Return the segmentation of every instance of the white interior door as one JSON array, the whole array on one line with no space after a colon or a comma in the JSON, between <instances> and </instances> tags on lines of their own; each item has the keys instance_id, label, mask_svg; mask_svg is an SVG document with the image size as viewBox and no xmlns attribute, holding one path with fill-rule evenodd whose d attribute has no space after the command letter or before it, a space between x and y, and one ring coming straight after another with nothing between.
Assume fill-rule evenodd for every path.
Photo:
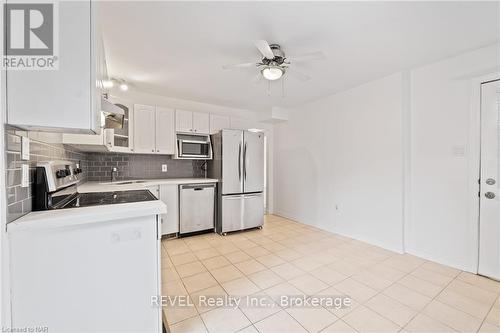
<instances>
[{"instance_id":1,"label":"white interior door","mask_svg":"<svg viewBox=\"0 0 500 333\"><path fill-rule=\"evenodd\" d=\"M481 88L481 160L480 205L479 265L478 273L492 278L500 280L500 185L499 187L500 154L500 80L483 84Z\"/></svg>"}]
</instances>

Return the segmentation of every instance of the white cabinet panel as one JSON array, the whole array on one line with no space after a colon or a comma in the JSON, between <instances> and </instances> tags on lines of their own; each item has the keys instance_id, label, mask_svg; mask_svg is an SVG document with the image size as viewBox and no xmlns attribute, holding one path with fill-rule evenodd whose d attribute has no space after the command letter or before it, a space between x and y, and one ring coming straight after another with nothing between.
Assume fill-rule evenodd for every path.
<instances>
[{"instance_id":1,"label":"white cabinet panel","mask_svg":"<svg viewBox=\"0 0 500 333\"><path fill-rule=\"evenodd\" d=\"M217 115L211 114L210 117L210 134L214 134L219 132L219 131L223 129L227 129L231 128L230 123L230 117L228 116Z\"/></svg>"},{"instance_id":2,"label":"white cabinet panel","mask_svg":"<svg viewBox=\"0 0 500 333\"><path fill-rule=\"evenodd\" d=\"M176 126L175 127L176 132L206 134L210 134L210 116L208 113L194 112L182 110L176 110L175 117Z\"/></svg>"},{"instance_id":3,"label":"white cabinet panel","mask_svg":"<svg viewBox=\"0 0 500 333\"><path fill-rule=\"evenodd\" d=\"M13 327L34 327L34 325L47 325L51 332L161 332L161 307L151 307L150 295L158 295L161 285L159 267L161 245L157 236L157 223L155 215L141 217L81 224L68 227L50 228L46 226L41 227L42 232L14 232L9 235L10 244L11 276L16 283L11 285L12 297L10 304ZM68 295L75 298L68 301Z\"/></svg>"},{"instance_id":4,"label":"white cabinet panel","mask_svg":"<svg viewBox=\"0 0 500 333\"><path fill-rule=\"evenodd\" d=\"M178 185L169 184L167 185L159 185L159 199L164 202L167 206L167 214L163 214L161 217L162 229L162 235L170 234L179 232L179 224L178 189Z\"/></svg>"},{"instance_id":5,"label":"white cabinet panel","mask_svg":"<svg viewBox=\"0 0 500 333\"><path fill-rule=\"evenodd\" d=\"M202 134L209 134L210 130L210 117L208 113L193 112L193 130L195 133Z\"/></svg>"},{"instance_id":6,"label":"white cabinet panel","mask_svg":"<svg viewBox=\"0 0 500 333\"><path fill-rule=\"evenodd\" d=\"M155 153L155 128L156 114L155 107L151 106L135 104L134 107L134 124L133 128L134 136L134 153Z\"/></svg>"},{"instance_id":7,"label":"white cabinet panel","mask_svg":"<svg viewBox=\"0 0 500 333\"><path fill-rule=\"evenodd\" d=\"M186 132L188 133L193 132L193 115L191 111L177 110L176 111L175 116L175 120L176 124L175 128L177 132Z\"/></svg>"},{"instance_id":8,"label":"white cabinet panel","mask_svg":"<svg viewBox=\"0 0 500 333\"><path fill-rule=\"evenodd\" d=\"M91 1L58 1L59 41L59 70L13 70L7 72L7 123L34 130L59 131L78 133L90 133L99 131L100 92L94 90L103 86L98 82L103 76L104 49L100 47L100 43L97 29L91 26Z\"/></svg>"},{"instance_id":9,"label":"white cabinet panel","mask_svg":"<svg viewBox=\"0 0 500 333\"><path fill-rule=\"evenodd\" d=\"M156 153L163 154L175 154L175 127L174 119L175 117L173 109L158 107L156 107L156 125L155 129L156 133Z\"/></svg>"}]
</instances>

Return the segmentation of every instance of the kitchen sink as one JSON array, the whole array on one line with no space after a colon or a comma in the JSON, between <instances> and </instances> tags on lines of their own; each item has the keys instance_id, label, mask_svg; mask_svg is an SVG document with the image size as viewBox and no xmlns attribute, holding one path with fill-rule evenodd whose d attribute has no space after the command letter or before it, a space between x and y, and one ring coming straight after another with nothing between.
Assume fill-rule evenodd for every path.
<instances>
[{"instance_id":1,"label":"kitchen sink","mask_svg":"<svg viewBox=\"0 0 500 333\"><path fill-rule=\"evenodd\" d=\"M104 184L111 185L126 185L133 184L144 183L147 181L143 180L134 180L132 181L124 181L112 182L106 183Z\"/></svg>"}]
</instances>

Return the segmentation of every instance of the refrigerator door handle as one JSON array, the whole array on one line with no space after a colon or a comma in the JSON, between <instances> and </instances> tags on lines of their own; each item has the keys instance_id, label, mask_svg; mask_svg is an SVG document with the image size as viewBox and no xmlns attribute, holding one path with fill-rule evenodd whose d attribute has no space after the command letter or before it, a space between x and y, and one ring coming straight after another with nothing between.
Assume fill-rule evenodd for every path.
<instances>
[{"instance_id":1,"label":"refrigerator door handle","mask_svg":"<svg viewBox=\"0 0 500 333\"><path fill-rule=\"evenodd\" d=\"M246 182L247 170L246 172L247 166L247 160L246 156L247 150L247 143L245 142L243 153L243 159L244 163L243 164L243 169L244 179Z\"/></svg>"},{"instance_id":2,"label":"refrigerator door handle","mask_svg":"<svg viewBox=\"0 0 500 333\"><path fill-rule=\"evenodd\" d=\"M241 167L241 142L239 143L238 154L238 171L239 179L241 182L241 176L242 172Z\"/></svg>"}]
</instances>

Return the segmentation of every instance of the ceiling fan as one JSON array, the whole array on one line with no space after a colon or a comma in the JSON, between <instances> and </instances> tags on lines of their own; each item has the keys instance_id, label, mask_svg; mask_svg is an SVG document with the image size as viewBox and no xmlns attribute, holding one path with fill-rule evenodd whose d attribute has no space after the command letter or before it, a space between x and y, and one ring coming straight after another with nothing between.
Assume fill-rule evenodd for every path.
<instances>
[{"instance_id":1,"label":"ceiling fan","mask_svg":"<svg viewBox=\"0 0 500 333\"><path fill-rule=\"evenodd\" d=\"M223 66L223 69L233 69L255 67L259 70L260 74L258 78L259 79L263 78L270 81L278 80L286 74L295 77L301 81L308 81L311 77L298 71L294 68L290 69L292 64L317 60L322 60L326 58L322 51L308 53L291 57L287 57L279 44L270 44L264 40L256 40L255 45L262 55L264 57L258 62L249 62L238 64Z\"/></svg>"}]
</instances>

